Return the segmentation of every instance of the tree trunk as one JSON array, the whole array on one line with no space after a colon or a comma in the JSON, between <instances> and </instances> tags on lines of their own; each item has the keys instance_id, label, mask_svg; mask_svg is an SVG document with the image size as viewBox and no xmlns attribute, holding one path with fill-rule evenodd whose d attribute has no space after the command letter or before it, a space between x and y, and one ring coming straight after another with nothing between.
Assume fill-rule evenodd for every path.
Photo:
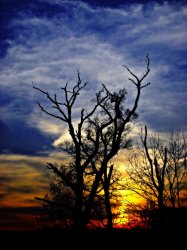
<instances>
[{"instance_id":1,"label":"tree trunk","mask_svg":"<svg viewBox=\"0 0 187 250\"><path fill-rule=\"evenodd\" d=\"M105 197L105 204L106 208L107 220L107 227L108 229L112 229L113 227L113 218L111 209L111 205L109 191L109 186L108 184L104 187Z\"/></svg>"},{"instance_id":2,"label":"tree trunk","mask_svg":"<svg viewBox=\"0 0 187 250\"><path fill-rule=\"evenodd\" d=\"M83 173L81 169L81 168L80 164L77 168L77 180L75 192L75 201L74 212L74 216L73 227L75 231L81 233L83 230L85 226L83 224Z\"/></svg>"}]
</instances>

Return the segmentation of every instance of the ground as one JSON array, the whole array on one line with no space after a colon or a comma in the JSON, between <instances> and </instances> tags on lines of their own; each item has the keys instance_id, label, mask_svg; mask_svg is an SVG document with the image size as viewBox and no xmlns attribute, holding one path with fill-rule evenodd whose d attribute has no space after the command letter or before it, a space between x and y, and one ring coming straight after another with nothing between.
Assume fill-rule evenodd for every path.
<instances>
[{"instance_id":1,"label":"ground","mask_svg":"<svg viewBox=\"0 0 187 250\"><path fill-rule=\"evenodd\" d=\"M172 249L178 249L185 244L185 229L181 228L175 228L154 230L150 230L139 228L135 228L130 230L124 229L115 229L111 231L107 231L102 229L94 230L89 230L80 235L73 234L71 230L61 230L54 228L56 229L41 230L37 230L19 231L15 232L11 231L1 232L0 237L0 241L4 248L5 249L10 249L14 248L19 247L19 249L49 249L59 249L59 245L63 247L60 249L73 249L81 247L95 249L102 246L111 249L111 245L114 249L117 247L127 246L135 249L143 247L143 249L153 249L165 247Z\"/></svg>"}]
</instances>

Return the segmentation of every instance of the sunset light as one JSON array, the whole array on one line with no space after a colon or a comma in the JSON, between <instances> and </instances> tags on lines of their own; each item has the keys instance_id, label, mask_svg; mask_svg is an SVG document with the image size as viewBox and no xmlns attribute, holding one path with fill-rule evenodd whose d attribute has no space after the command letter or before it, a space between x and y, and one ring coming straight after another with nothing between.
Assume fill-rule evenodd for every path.
<instances>
[{"instance_id":1,"label":"sunset light","mask_svg":"<svg viewBox=\"0 0 187 250\"><path fill-rule=\"evenodd\" d=\"M25 239L34 243L34 239L46 239L46 243L60 238L76 242L72 239L94 242L98 240L109 241L125 241L130 244L157 242L165 240L168 244L165 231L173 239L185 233L182 228L186 226L187 200L187 83L187 35L186 31L187 21L187 3L183 0L176 1L152 0L32 0L2 0L0 6L1 17L0 86L0 222L0 240Z\"/></svg>"}]
</instances>

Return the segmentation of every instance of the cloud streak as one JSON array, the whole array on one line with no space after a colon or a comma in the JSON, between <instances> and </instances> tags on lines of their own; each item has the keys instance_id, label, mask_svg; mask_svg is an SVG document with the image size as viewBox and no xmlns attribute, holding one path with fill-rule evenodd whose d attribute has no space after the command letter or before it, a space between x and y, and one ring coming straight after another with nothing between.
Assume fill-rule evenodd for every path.
<instances>
[{"instance_id":1,"label":"cloud streak","mask_svg":"<svg viewBox=\"0 0 187 250\"><path fill-rule=\"evenodd\" d=\"M61 163L67 161L67 156L61 152L55 152L51 151L45 156L30 156L24 155L4 154L0 155L0 178L1 184L0 197L0 202L1 206L19 207L22 206L33 206L39 205L37 201L33 202L36 195L41 196L46 194L49 187L50 173L45 166L46 163L49 162Z\"/></svg>"}]
</instances>

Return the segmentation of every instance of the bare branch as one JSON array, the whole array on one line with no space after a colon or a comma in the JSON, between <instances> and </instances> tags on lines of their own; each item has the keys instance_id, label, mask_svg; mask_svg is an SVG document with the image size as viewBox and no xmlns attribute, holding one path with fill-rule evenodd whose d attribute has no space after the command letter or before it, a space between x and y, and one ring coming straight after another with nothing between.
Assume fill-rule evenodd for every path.
<instances>
[{"instance_id":1,"label":"bare branch","mask_svg":"<svg viewBox=\"0 0 187 250\"><path fill-rule=\"evenodd\" d=\"M67 121L63 118L59 116L53 114L45 110L43 106L38 102L37 103L38 105L42 111L48 115L61 120L65 122Z\"/></svg>"},{"instance_id":2,"label":"bare branch","mask_svg":"<svg viewBox=\"0 0 187 250\"><path fill-rule=\"evenodd\" d=\"M75 188L75 184L70 182L66 176L60 171L59 170L56 166L53 166L55 165L51 163L47 163L46 166L48 169L53 170L53 172L63 180L66 185L72 188L73 191Z\"/></svg>"},{"instance_id":3,"label":"bare branch","mask_svg":"<svg viewBox=\"0 0 187 250\"><path fill-rule=\"evenodd\" d=\"M146 84L142 86L141 85L141 89L146 87L150 85L151 83L150 82Z\"/></svg>"},{"instance_id":4,"label":"bare branch","mask_svg":"<svg viewBox=\"0 0 187 250\"><path fill-rule=\"evenodd\" d=\"M138 78L126 65L121 65L126 68L129 73L137 80L137 83L139 83L139 79ZM133 82L134 82L134 81L133 80ZM136 85L136 84L135 83L135 85Z\"/></svg>"},{"instance_id":5,"label":"bare branch","mask_svg":"<svg viewBox=\"0 0 187 250\"><path fill-rule=\"evenodd\" d=\"M154 177L153 162L149 154L148 148L147 145L147 128L145 125L145 134L144 138L143 143L145 150L147 158L150 164L151 170L151 175L152 181L155 187L158 188L158 186L155 181Z\"/></svg>"},{"instance_id":6,"label":"bare branch","mask_svg":"<svg viewBox=\"0 0 187 250\"><path fill-rule=\"evenodd\" d=\"M67 117L60 107L59 105L62 104L58 102L55 94L54 99L49 95L49 93L44 91L37 87L36 88L33 84L33 88L44 94L51 102L52 104L53 102L54 106L51 106L56 109L60 112L63 117L63 118L51 113L44 109L42 105L39 102L38 104L42 111L50 116L54 117L58 119L60 119L66 122L67 122L68 118L67 120Z\"/></svg>"}]
</instances>

